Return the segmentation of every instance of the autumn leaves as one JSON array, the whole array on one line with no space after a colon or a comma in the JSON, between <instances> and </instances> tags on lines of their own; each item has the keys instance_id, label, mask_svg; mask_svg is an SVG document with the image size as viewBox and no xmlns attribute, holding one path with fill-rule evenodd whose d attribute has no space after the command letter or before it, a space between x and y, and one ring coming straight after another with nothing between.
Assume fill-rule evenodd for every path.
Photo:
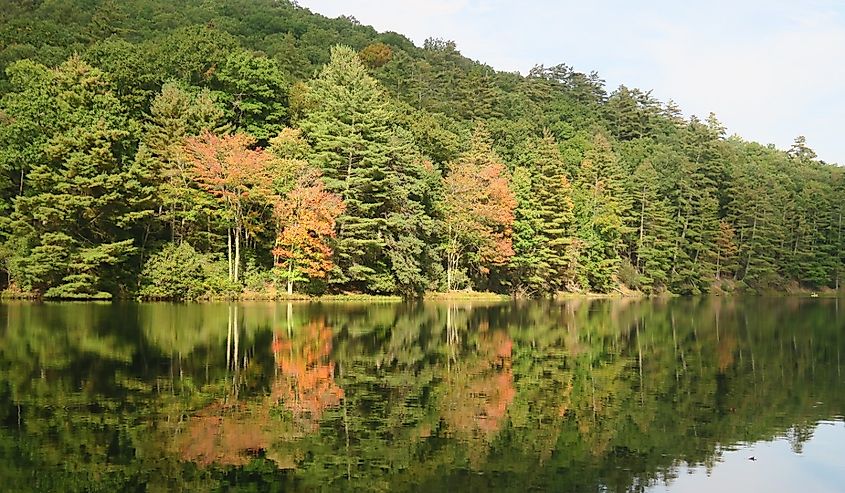
<instances>
[{"instance_id":1,"label":"autumn leaves","mask_svg":"<svg viewBox=\"0 0 845 493\"><path fill-rule=\"evenodd\" d=\"M332 251L327 241L335 235L335 221L345 207L339 196L326 191L320 179L320 172L294 156L285 155L293 148L307 146L298 131L287 129L272 141L271 149L249 148L255 141L245 134L219 136L206 132L199 136L186 139L184 150L193 167L192 174L198 186L217 199L229 220L227 233L229 274L232 281L239 282L240 274L242 240L258 226L254 223L266 217L265 212L270 208L276 232L276 241L273 249L274 265L280 268L279 275L287 281L287 293L292 293L294 282L308 277L323 277L332 267L331 257Z\"/></svg>"}]
</instances>

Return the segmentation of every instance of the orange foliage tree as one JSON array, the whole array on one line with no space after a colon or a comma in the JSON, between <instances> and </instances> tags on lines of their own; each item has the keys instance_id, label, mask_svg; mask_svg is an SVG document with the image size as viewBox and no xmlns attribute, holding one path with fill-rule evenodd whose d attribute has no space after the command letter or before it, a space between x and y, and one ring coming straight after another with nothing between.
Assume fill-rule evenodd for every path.
<instances>
[{"instance_id":1,"label":"orange foliage tree","mask_svg":"<svg viewBox=\"0 0 845 493\"><path fill-rule=\"evenodd\" d=\"M284 199L280 200L276 208L276 215L279 226L273 254L276 266L281 267L287 283L287 293L292 294L294 281L306 280L304 276L315 277L323 277L334 267L331 259L332 251L326 240L335 236L335 224L337 217L344 211L344 205L340 197L325 190L321 181L317 178L300 184L290 191Z\"/></svg>"},{"instance_id":2,"label":"orange foliage tree","mask_svg":"<svg viewBox=\"0 0 845 493\"><path fill-rule=\"evenodd\" d=\"M371 68L377 68L382 66L389 62L392 57L392 49L387 45L379 41L368 46L361 50L358 56L365 65Z\"/></svg>"},{"instance_id":3,"label":"orange foliage tree","mask_svg":"<svg viewBox=\"0 0 845 493\"><path fill-rule=\"evenodd\" d=\"M449 166L449 173L444 180L445 195L443 200L442 209L446 231L447 289L452 290L455 284L454 274L464 261L475 266L483 273L487 273L490 265L502 265L514 254L511 237L516 201L510 188L506 168L490 146L487 134L482 128L478 128L473 135L471 148Z\"/></svg>"},{"instance_id":4,"label":"orange foliage tree","mask_svg":"<svg viewBox=\"0 0 845 493\"><path fill-rule=\"evenodd\" d=\"M261 149L251 149L255 139L245 134L238 134L219 136L206 132L199 136L186 139L184 149L192 168L193 177L200 187L215 197L223 207L223 215L229 226L227 227L229 272L230 281L239 282L241 242L249 235L250 219L254 218L277 201L272 191L274 157Z\"/></svg>"},{"instance_id":5,"label":"orange foliage tree","mask_svg":"<svg viewBox=\"0 0 845 493\"><path fill-rule=\"evenodd\" d=\"M277 159L275 178L276 191L281 197L275 207L277 234L273 251L274 264L287 284L287 293L292 295L294 282L323 277L333 268L332 250L328 243L335 235L336 219L346 209L341 197L325 190L320 171L310 166L305 158L311 150L308 143L303 139L299 130L285 129L271 141L270 150Z\"/></svg>"}]
</instances>

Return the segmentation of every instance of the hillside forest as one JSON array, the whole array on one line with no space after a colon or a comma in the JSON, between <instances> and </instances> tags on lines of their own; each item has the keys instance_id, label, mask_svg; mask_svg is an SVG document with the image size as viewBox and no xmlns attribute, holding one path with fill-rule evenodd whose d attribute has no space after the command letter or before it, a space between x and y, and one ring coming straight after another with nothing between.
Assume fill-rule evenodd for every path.
<instances>
[{"instance_id":1,"label":"hillside forest","mask_svg":"<svg viewBox=\"0 0 845 493\"><path fill-rule=\"evenodd\" d=\"M415 296L434 291L473 290L542 297L561 292L611 292L627 289L650 293L700 294L719 290L838 289L843 271L843 212L845 185L842 169L819 160L801 136L788 151L730 136L715 115L686 118L675 103L658 101L649 91L623 86L608 88L597 73L582 73L567 65L537 66L525 75L503 72L462 56L453 42L430 38L420 48L398 33L380 33L348 16L331 20L284 0L131 0L6 0L0 16L0 287L9 294L66 299L141 297L151 299L198 299L266 292L286 294L361 293Z\"/></svg>"}]
</instances>

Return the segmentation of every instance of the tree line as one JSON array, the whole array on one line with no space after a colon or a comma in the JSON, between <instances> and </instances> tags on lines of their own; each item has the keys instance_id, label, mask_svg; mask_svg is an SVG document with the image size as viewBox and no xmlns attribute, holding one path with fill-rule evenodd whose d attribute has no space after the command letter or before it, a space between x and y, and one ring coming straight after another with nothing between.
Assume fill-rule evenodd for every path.
<instances>
[{"instance_id":1,"label":"tree line","mask_svg":"<svg viewBox=\"0 0 845 493\"><path fill-rule=\"evenodd\" d=\"M149 298L196 298L268 291L316 293L351 292L415 296L428 291L475 289L529 296L623 289L691 294L730 289L838 288L843 266L842 207L845 189L841 168L819 161L802 136L786 151L729 136L715 116L684 118L675 103L657 101L649 92L621 86L610 93L597 73L583 74L566 65L536 67L526 75L501 72L463 57L452 42L430 38L419 48L397 33L379 33L349 17L328 20L290 2L220 0L213 2L187 1L177 9L162 0L65 2L15 0L0 17L0 203L0 266L7 291L53 298L104 298L140 295Z\"/></svg>"}]
</instances>

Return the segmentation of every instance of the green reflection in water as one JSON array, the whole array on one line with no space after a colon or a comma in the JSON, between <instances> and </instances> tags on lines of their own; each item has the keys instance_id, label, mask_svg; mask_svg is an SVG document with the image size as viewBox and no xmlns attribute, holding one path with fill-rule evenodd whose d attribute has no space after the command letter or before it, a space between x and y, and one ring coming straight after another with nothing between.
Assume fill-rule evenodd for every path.
<instances>
[{"instance_id":1,"label":"green reflection in water","mask_svg":"<svg viewBox=\"0 0 845 493\"><path fill-rule=\"evenodd\" d=\"M715 468L724 449L783 436L799 453L820 420L841 420L845 399L841 361L845 338L837 300L709 298L656 301L584 301L499 304L44 304L0 304L0 482L9 491L109 491L474 490L637 491L650 484L670 482L686 464Z\"/></svg>"}]
</instances>

